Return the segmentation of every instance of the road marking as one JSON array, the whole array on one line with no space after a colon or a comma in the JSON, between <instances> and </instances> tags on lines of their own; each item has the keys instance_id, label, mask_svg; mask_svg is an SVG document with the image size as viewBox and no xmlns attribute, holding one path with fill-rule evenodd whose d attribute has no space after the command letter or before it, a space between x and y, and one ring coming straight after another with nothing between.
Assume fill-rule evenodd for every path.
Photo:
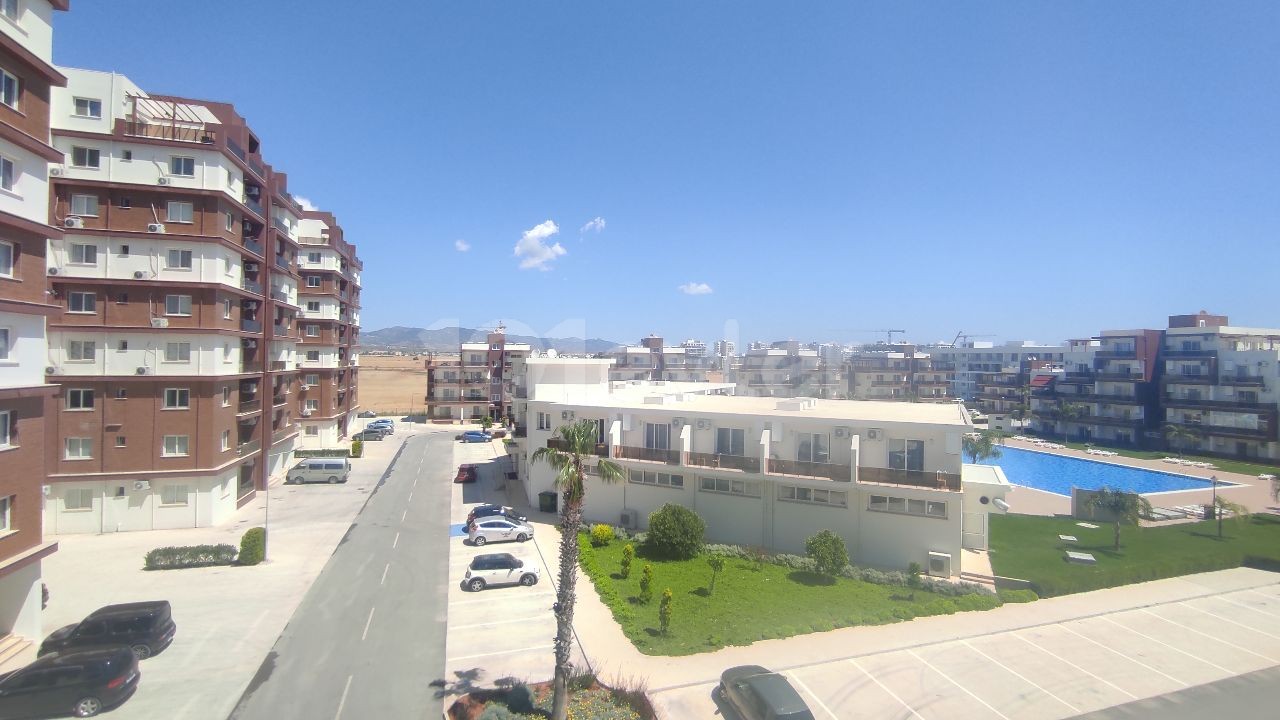
<instances>
[{"instance_id":1,"label":"road marking","mask_svg":"<svg viewBox=\"0 0 1280 720\"><path fill-rule=\"evenodd\" d=\"M1111 687L1133 699L1138 699L1138 696L1099 676L1061 656L1043 647L1020 635L1012 631L1006 634L1019 639L1044 653L1049 655L1056 660L1070 666L1078 671L1083 673Z\"/></svg>"},{"instance_id":2,"label":"road marking","mask_svg":"<svg viewBox=\"0 0 1280 720\"><path fill-rule=\"evenodd\" d=\"M925 719L910 705L903 700L868 671L859 664L856 659L851 658L847 661L853 665L861 671L877 685L910 712L913 716L919 720Z\"/></svg>"},{"instance_id":3,"label":"road marking","mask_svg":"<svg viewBox=\"0 0 1280 720\"><path fill-rule=\"evenodd\" d=\"M452 630L471 629L523 622L527 622L535 620L545 619L547 616L542 615L506 620L464 625L454 625L449 628Z\"/></svg>"},{"instance_id":4,"label":"road marking","mask_svg":"<svg viewBox=\"0 0 1280 720\"><path fill-rule=\"evenodd\" d=\"M1256 594L1273 601L1280 600L1280 597L1275 596L1261 591L1256 588L1250 588L1245 591Z\"/></svg>"},{"instance_id":5,"label":"road marking","mask_svg":"<svg viewBox=\"0 0 1280 720\"><path fill-rule=\"evenodd\" d=\"M245 632L241 639L236 645L235 652L239 652L243 645L249 638L254 637L254 633L258 626L265 618L269 611L264 609ZM203 645L203 640L201 645Z\"/></svg>"},{"instance_id":6,"label":"road marking","mask_svg":"<svg viewBox=\"0 0 1280 720\"><path fill-rule=\"evenodd\" d=\"M413 495L413 491L411 490L408 496L407 503L411 503Z\"/></svg>"},{"instance_id":7,"label":"road marking","mask_svg":"<svg viewBox=\"0 0 1280 720\"><path fill-rule=\"evenodd\" d=\"M402 514L402 523L406 520L407 514L407 509L405 509L405 510Z\"/></svg>"},{"instance_id":8,"label":"road marking","mask_svg":"<svg viewBox=\"0 0 1280 720\"><path fill-rule=\"evenodd\" d=\"M1004 720L1011 720L1009 718L984 700L957 682L948 675L942 672L912 650L907 649L906 652L930 669L942 677L950 683L990 710Z\"/></svg>"},{"instance_id":9,"label":"road marking","mask_svg":"<svg viewBox=\"0 0 1280 720\"><path fill-rule=\"evenodd\" d=\"M1230 676L1234 676L1236 673L1224 667L1198 656L1180 649L1176 647L1129 627L1123 625L1119 623L1107 616L1100 616L1101 620L1108 622L1118 627L1138 635L1143 638L1186 656L1212 666L1220 670Z\"/></svg>"},{"instance_id":10,"label":"road marking","mask_svg":"<svg viewBox=\"0 0 1280 720\"><path fill-rule=\"evenodd\" d=\"M974 646L967 640L960 640L961 644L1017 677L1046 695L1056 700L1067 707L1075 714L1081 714L1083 711L1065 700L1019 673L998 660L992 657L980 649Z\"/></svg>"},{"instance_id":11,"label":"road marking","mask_svg":"<svg viewBox=\"0 0 1280 720\"><path fill-rule=\"evenodd\" d=\"M353 676L349 675L346 681L334 719L337 720L340 718L349 691Z\"/></svg>"},{"instance_id":12,"label":"road marking","mask_svg":"<svg viewBox=\"0 0 1280 720\"><path fill-rule=\"evenodd\" d=\"M1068 627L1064 623L1057 626L1093 644L1143 667L1168 679L1184 687L1190 687L1189 683L1180 680L1149 665L1135 658L1120 652L1108 646L1098 642Z\"/></svg>"},{"instance_id":13,"label":"road marking","mask_svg":"<svg viewBox=\"0 0 1280 720\"><path fill-rule=\"evenodd\" d=\"M1159 615L1146 608L1138 608L1143 612L1163 621L1228 646L1263 659L1273 664L1280 664L1280 660L1275 659L1261 654L1244 647L1205 632L1200 631L1195 628Z\"/></svg>"},{"instance_id":14,"label":"road marking","mask_svg":"<svg viewBox=\"0 0 1280 720\"><path fill-rule=\"evenodd\" d=\"M536 651L542 651L555 648L555 645L543 645L541 646L532 646L518 649L485 653L452 657L446 661L451 662L486 657Z\"/></svg>"},{"instance_id":15,"label":"road marking","mask_svg":"<svg viewBox=\"0 0 1280 720\"><path fill-rule=\"evenodd\" d=\"M397 547L400 534L401 533L397 532L393 541L393 550Z\"/></svg>"},{"instance_id":16,"label":"road marking","mask_svg":"<svg viewBox=\"0 0 1280 720\"><path fill-rule=\"evenodd\" d=\"M370 611L361 639L363 642L367 637L367 636L376 607L371 607Z\"/></svg>"},{"instance_id":17,"label":"road marking","mask_svg":"<svg viewBox=\"0 0 1280 720\"><path fill-rule=\"evenodd\" d=\"M1280 636L1275 635L1262 630L1236 621L1226 617L1195 606L1190 605L1183 601L1178 604L1221 621L1227 622L1253 632L1264 635L1273 639L1280 640Z\"/></svg>"},{"instance_id":18,"label":"road marking","mask_svg":"<svg viewBox=\"0 0 1280 720\"><path fill-rule=\"evenodd\" d=\"M418 481L418 478L419 477L415 476L414 481L412 487L415 489Z\"/></svg>"},{"instance_id":19,"label":"road marking","mask_svg":"<svg viewBox=\"0 0 1280 720\"><path fill-rule=\"evenodd\" d=\"M450 606L456 605L482 603L491 603L494 601L490 598L469 598L461 600L452 600L448 602ZM523 598L538 597L554 597L555 592L546 592L544 593L533 593L524 595Z\"/></svg>"},{"instance_id":20,"label":"road marking","mask_svg":"<svg viewBox=\"0 0 1280 720\"><path fill-rule=\"evenodd\" d=\"M818 705L825 712L834 720L839 720L838 716L833 713L812 690L807 687L793 671L785 673L808 694L809 694Z\"/></svg>"},{"instance_id":21,"label":"road marking","mask_svg":"<svg viewBox=\"0 0 1280 720\"><path fill-rule=\"evenodd\" d=\"M1216 596L1216 598L1236 606L1252 610L1258 613L1272 617L1276 617L1278 616L1274 613L1242 603L1236 602L1222 595Z\"/></svg>"},{"instance_id":22,"label":"road marking","mask_svg":"<svg viewBox=\"0 0 1280 720\"><path fill-rule=\"evenodd\" d=\"M389 570L389 564L388 562L384 568L384 571L381 578L380 585L385 585L385 581Z\"/></svg>"}]
</instances>

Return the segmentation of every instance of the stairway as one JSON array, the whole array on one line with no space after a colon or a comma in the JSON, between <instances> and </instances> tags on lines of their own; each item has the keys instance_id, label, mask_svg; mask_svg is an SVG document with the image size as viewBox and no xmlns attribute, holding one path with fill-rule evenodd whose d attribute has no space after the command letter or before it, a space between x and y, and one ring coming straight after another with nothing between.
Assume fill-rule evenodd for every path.
<instances>
[{"instance_id":1,"label":"stairway","mask_svg":"<svg viewBox=\"0 0 1280 720\"><path fill-rule=\"evenodd\" d=\"M0 672L5 672L17 669L34 660L34 652L31 641L17 635L10 634L0 637Z\"/></svg>"}]
</instances>

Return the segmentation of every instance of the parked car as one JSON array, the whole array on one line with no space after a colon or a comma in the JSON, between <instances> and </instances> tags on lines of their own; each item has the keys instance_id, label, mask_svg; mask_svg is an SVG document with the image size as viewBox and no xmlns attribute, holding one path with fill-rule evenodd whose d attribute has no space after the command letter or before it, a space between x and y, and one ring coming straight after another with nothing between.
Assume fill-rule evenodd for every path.
<instances>
[{"instance_id":1,"label":"parked car","mask_svg":"<svg viewBox=\"0 0 1280 720\"><path fill-rule=\"evenodd\" d=\"M534 528L527 523L509 520L503 516L491 516L480 518L468 525L468 536L473 545L482 546L489 542L512 541L525 542L533 536Z\"/></svg>"},{"instance_id":2,"label":"parked car","mask_svg":"<svg viewBox=\"0 0 1280 720\"><path fill-rule=\"evenodd\" d=\"M464 464L459 466L457 474L454 481L456 483L467 483L476 482L478 478L477 467L473 464Z\"/></svg>"},{"instance_id":3,"label":"parked car","mask_svg":"<svg viewBox=\"0 0 1280 720\"><path fill-rule=\"evenodd\" d=\"M346 458L309 458L303 460L289 470L285 481L291 483L326 482L331 484L347 482L350 471L350 461Z\"/></svg>"},{"instance_id":4,"label":"parked car","mask_svg":"<svg viewBox=\"0 0 1280 720\"><path fill-rule=\"evenodd\" d=\"M472 561L464 577L463 586L472 591L481 591L487 587L518 584L526 586L533 586L539 581L540 569L534 565L526 566L524 562L507 553L478 555Z\"/></svg>"},{"instance_id":5,"label":"parked car","mask_svg":"<svg viewBox=\"0 0 1280 720\"><path fill-rule=\"evenodd\" d=\"M492 440L492 436L489 432L471 430L473 431L467 431L456 437L464 443L483 442L488 442Z\"/></svg>"},{"instance_id":6,"label":"parked car","mask_svg":"<svg viewBox=\"0 0 1280 720\"><path fill-rule=\"evenodd\" d=\"M722 699L734 708L744 720L815 720L811 710L785 677L759 666L747 665L730 668L723 672L718 690Z\"/></svg>"},{"instance_id":7,"label":"parked car","mask_svg":"<svg viewBox=\"0 0 1280 720\"><path fill-rule=\"evenodd\" d=\"M136 689L140 676L137 657L127 646L118 645L109 647L44 654L32 663L21 669L0 675L0 718L19 718L61 716L91 717L106 709L120 705L129 698Z\"/></svg>"},{"instance_id":8,"label":"parked car","mask_svg":"<svg viewBox=\"0 0 1280 720\"><path fill-rule=\"evenodd\" d=\"M376 429L369 429L356 433L352 437L353 440L371 441L382 441L386 435L383 431Z\"/></svg>"},{"instance_id":9,"label":"parked car","mask_svg":"<svg viewBox=\"0 0 1280 720\"><path fill-rule=\"evenodd\" d=\"M48 636L38 649L38 656L65 650L121 645L129 646L140 659L145 659L161 651L171 643L176 633L176 625L173 620L170 603L166 601L147 601L106 606L95 611L79 623L63 627Z\"/></svg>"},{"instance_id":10,"label":"parked car","mask_svg":"<svg viewBox=\"0 0 1280 720\"><path fill-rule=\"evenodd\" d=\"M357 416L359 418L377 418L377 413L370 410L359 412Z\"/></svg>"},{"instance_id":11,"label":"parked car","mask_svg":"<svg viewBox=\"0 0 1280 720\"><path fill-rule=\"evenodd\" d=\"M510 521L522 523L528 521L525 516L517 514L512 507L490 504L483 504L475 507L468 514L466 524L468 531L473 523L478 519L491 516L501 516Z\"/></svg>"},{"instance_id":12,"label":"parked car","mask_svg":"<svg viewBox=\"0 0 1280 720\"><path fill-rule=\"evenodd\" d=\"M384 432L385 435L390 435L394 434L394 422L388 419L389 420L376 420L372 421L366 425L365 430L378 430Z\"/></svg>"}]
</instances>

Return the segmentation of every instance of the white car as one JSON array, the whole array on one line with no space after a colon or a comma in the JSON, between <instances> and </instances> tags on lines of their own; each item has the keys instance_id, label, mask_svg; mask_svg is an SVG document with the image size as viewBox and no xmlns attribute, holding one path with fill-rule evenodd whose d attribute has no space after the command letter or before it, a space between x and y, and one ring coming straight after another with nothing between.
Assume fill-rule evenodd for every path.
<instances>
[{"instance_id":1,"label":"white car","mask_svg":"<svg viewBox=\"0 0 1280 720\"><path fill-rule=\"evenodd\" d=\"M537 585L541 571L537 566L529 565L507 553L477 555L472 561L463 579L463 586L470 591L480 591L490 586L512 585L517 584L528 586Z\"/></svg>"},{"instance_id":2,"label":"white car","mask_svg":"<svg viewBox=\"0 0 1280 720\"><path fill-rule=\"evenodd\" d=\"M474 546L483 546L489 542L512 541L524 542L533 537L534 530L532 526L526 523L515 521L503 515L481 517L468 525L468 538Z\"/></svg>"}]
</instances>

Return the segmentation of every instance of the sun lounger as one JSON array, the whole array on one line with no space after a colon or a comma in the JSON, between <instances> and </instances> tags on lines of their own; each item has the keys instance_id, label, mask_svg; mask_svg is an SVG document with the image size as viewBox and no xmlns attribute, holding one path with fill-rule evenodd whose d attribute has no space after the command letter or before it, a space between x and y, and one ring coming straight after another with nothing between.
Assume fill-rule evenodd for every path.
<instances>
[{"instance_id":1,"label":"sun lounger","mask_svg":"<svg viewBox=\"0 0 1280 720\"><path fill-rule=\"evenodd\" d=\"M1057 537L1064 542L1077 543L1078 539L1076 536L1070 535L1061 534Z\"/></svg>"},{"instance_id":2,"label":"sun lounger","mask_svg":"<svg viewBox=\"0 0 1280 720\"><path fill-rule=\"evenodd\" d=\"M1096 559L1092 554L1088 553L1071 551L1066 551L1066 557L1069 562L1092 565L1096 563Z\"/></svg>"},{"instance_id":3,"label":"sun lounger","mask_svg":"<svg viewBox=\"0 0 1280 720\"><path fill-rule=\"evenodd\" d=\"M1095 524L1086 522L1077 522L1076 525L1088 529L1097 529L1099 526Z\"/></svg>"}]
</instances>

